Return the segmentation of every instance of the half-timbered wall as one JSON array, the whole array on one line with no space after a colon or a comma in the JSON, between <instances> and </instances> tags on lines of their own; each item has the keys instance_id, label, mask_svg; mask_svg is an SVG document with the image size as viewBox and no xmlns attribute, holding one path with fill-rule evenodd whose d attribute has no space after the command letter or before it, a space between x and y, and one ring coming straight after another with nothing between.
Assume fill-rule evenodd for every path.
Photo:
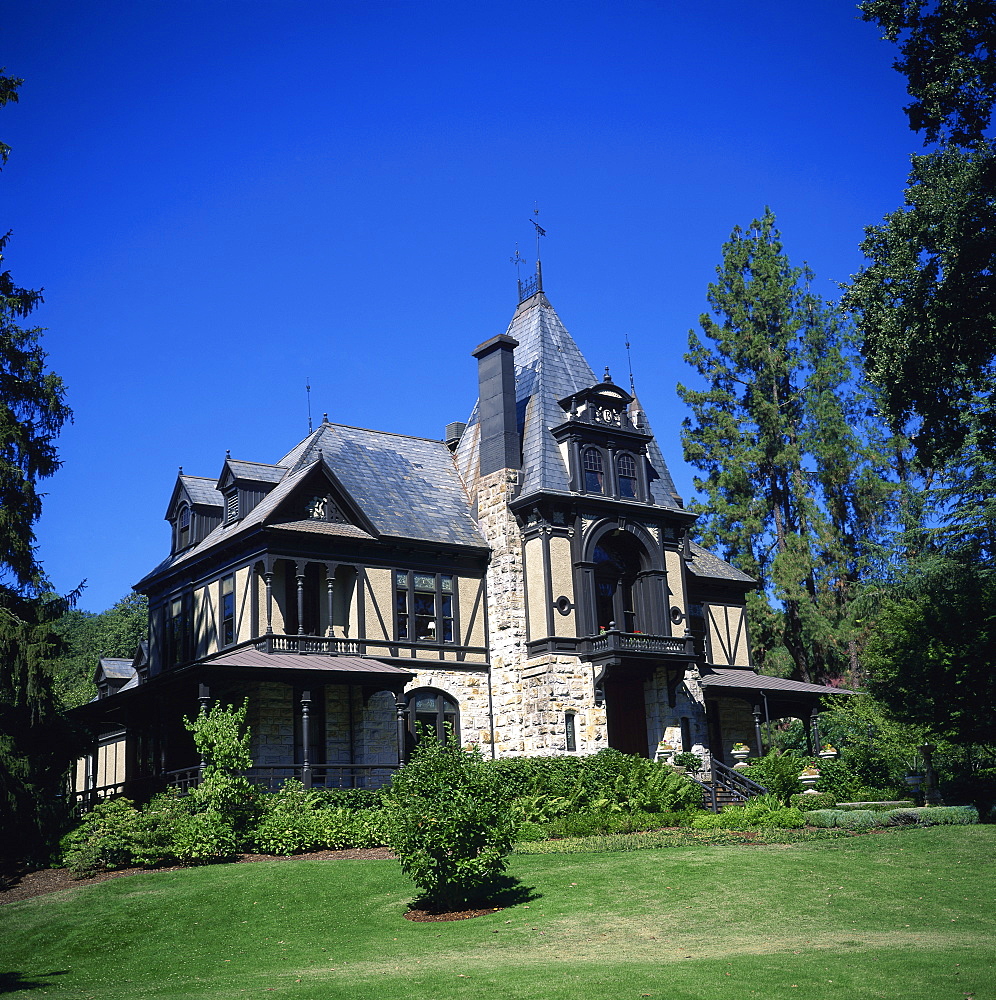
<instances>
[{"instance_id":1,"label":"half-timbered wall","mask_svg":"<svg viewBox=\"0 0 996 1000\"><path fill-rule=\"evenodd\" d=\"M708 662L720 666L750 666L750 657L745 609L743 605L711 603L705 603L703 607L706 629L706 657Z\"/></svg>"}]
</instances>

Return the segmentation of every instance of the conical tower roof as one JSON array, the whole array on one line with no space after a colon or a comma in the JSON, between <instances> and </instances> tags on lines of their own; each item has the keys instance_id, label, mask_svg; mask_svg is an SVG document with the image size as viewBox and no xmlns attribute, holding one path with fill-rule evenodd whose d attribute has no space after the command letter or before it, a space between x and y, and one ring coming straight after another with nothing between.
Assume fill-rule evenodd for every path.
<instances>
[{"instance_id":1,"label":"conical tower roof","mask_svg":"<svg viewBox=\"0 0 996 1000\"><path fill-rule=\"evenodd\" d=\"M506 331L518 344L514 351L516 390L517 427L522 443L522 479L520 497L542 492L570 492L569 474L551 430L568 419L558 401L597 383L595 374L544 293L539 291L520 303ZM476 493L480 434L478 401L473 409L455 454L458 469L472 495ZM657 475L651 485L655 503L667 506L679 506L672 480L656 443L650 442L650 459Z\"/></svg>"}]
</instances>

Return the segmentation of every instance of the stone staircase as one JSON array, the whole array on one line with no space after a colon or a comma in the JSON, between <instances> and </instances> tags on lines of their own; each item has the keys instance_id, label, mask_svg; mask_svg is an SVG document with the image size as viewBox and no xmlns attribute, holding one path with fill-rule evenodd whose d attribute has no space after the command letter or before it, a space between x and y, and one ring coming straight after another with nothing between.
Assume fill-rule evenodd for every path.
<instances>
[{"instance_id":1,"label":"stone staircase","mask_svg":"<svg viewBox=\"0 0 996 1000\"><path fill-rule=\"evenodd\" d=\"M703 788L703 807L717 813L729 805L738 805L757 795L767 794L767 789L730 767L713 758L710 773L704 780L693 779Z\"/></svg>"}]
</instances>

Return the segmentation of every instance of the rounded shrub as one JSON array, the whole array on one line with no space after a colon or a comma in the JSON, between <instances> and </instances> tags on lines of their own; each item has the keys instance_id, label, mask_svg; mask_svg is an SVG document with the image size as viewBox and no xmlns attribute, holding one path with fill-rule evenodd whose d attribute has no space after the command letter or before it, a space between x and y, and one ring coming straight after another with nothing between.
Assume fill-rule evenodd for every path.
<instances>
[{"instance_id":1,"label":"rounded shrub","mask_svg":"<svg viewBox=\"0 0 996 1000\"><path fill-rule=\"evenodd\" d=\"M883 814L870 810L853 810L849 811L839 811L836 826L846 829L869 829L883 824Z\"/></svg>"},{"instance_id":2,"label":"rounded shrub","mask_svg":"<svg viewBox=\"0 0 996 1000\"><path fill-rule=\"evenodd\" d=\"M834 809L838 803L834 795L827 792L813 794L801 793L790 796L789 805L806 812L825 809Z\"/></svg>"},{"instance_id":3,"label":"rounded shrub","mask_svg":"<svg viewBox=\"0 0 996 1000\"><path fill-rule=\"evenodd\" d=\"M476 748L467 752L451 741L443 744L426 735L416 747L411 760L395 774L385 798L388 840L404 871L421 890L420 901L433 908L454 907L487 897L504 871L517 834L517 823L511 809L511 791L496 769L488 766Z\"/></svg>"}]
</instances>

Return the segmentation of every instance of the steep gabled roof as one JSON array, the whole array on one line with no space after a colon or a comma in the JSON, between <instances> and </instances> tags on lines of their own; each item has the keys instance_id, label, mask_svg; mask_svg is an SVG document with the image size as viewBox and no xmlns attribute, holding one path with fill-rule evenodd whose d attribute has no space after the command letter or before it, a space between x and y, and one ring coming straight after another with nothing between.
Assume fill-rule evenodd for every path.
<instances>
[{"instance_id":1,"label":"steep gabled roof","mask_svg":"<svg viewBox=\"0 0 996 1000\"><path fill-rule=\"evenodd\" d=\"M280 506L318 469L325 469L328 480L362 516L362 520L378 535L432 544L452 544L487 549L486 543L470 513L469 500L444 442L327 423L323 423L275 465L227 462L226 470L235 464L254 470L244 478L258 480L258 470L279 470L279 481L240 521L215 527L202 541L166 559L135 586L139 590L159 574L196 559L223 542L270 523L281 531L293 530L293 521L280 516ZM324 534L352 538L375 538L363 526L334 525L320 531ZM315 531L314 524L304 530Z\"/></svg>"},{"instance_id":2,"label":"steep gabled roof","mask_svg":"<svg viewBox=\"0 0 996 1000\"><path fill-rule=\"evenodd\" d=\"M522 442L522 483L520 497L541 491L568 492L570 488L568 471L550 429L564 422L567 416L559 401L597 383L595 374L544 293L538 292L519 304L506 333L519 343L514 352L516 381L517 423ZM472 488L478 477L479 427L479 403L475 405L456 450L457 466L465 482ZM669 472L655 441L649 444L649 457L656 474L651 483L651 490L655 503L668 507L681 506ZM644 430L651 432L644 418Z\"/></svg>"},{"instance_id":3,"label":"steep gabled roof","mask_svg":"<svg viewBox=\"0 0 996 1000\"><path fill-rule=\"evenodd\" d=\"M198 506L223 507L224 501L222 494L215 489L218 480L186 475L181 472L178 476L165 515L165 520L172 520L181 497L185 496L190 503Z\"/></svg>"}]
</instances>

